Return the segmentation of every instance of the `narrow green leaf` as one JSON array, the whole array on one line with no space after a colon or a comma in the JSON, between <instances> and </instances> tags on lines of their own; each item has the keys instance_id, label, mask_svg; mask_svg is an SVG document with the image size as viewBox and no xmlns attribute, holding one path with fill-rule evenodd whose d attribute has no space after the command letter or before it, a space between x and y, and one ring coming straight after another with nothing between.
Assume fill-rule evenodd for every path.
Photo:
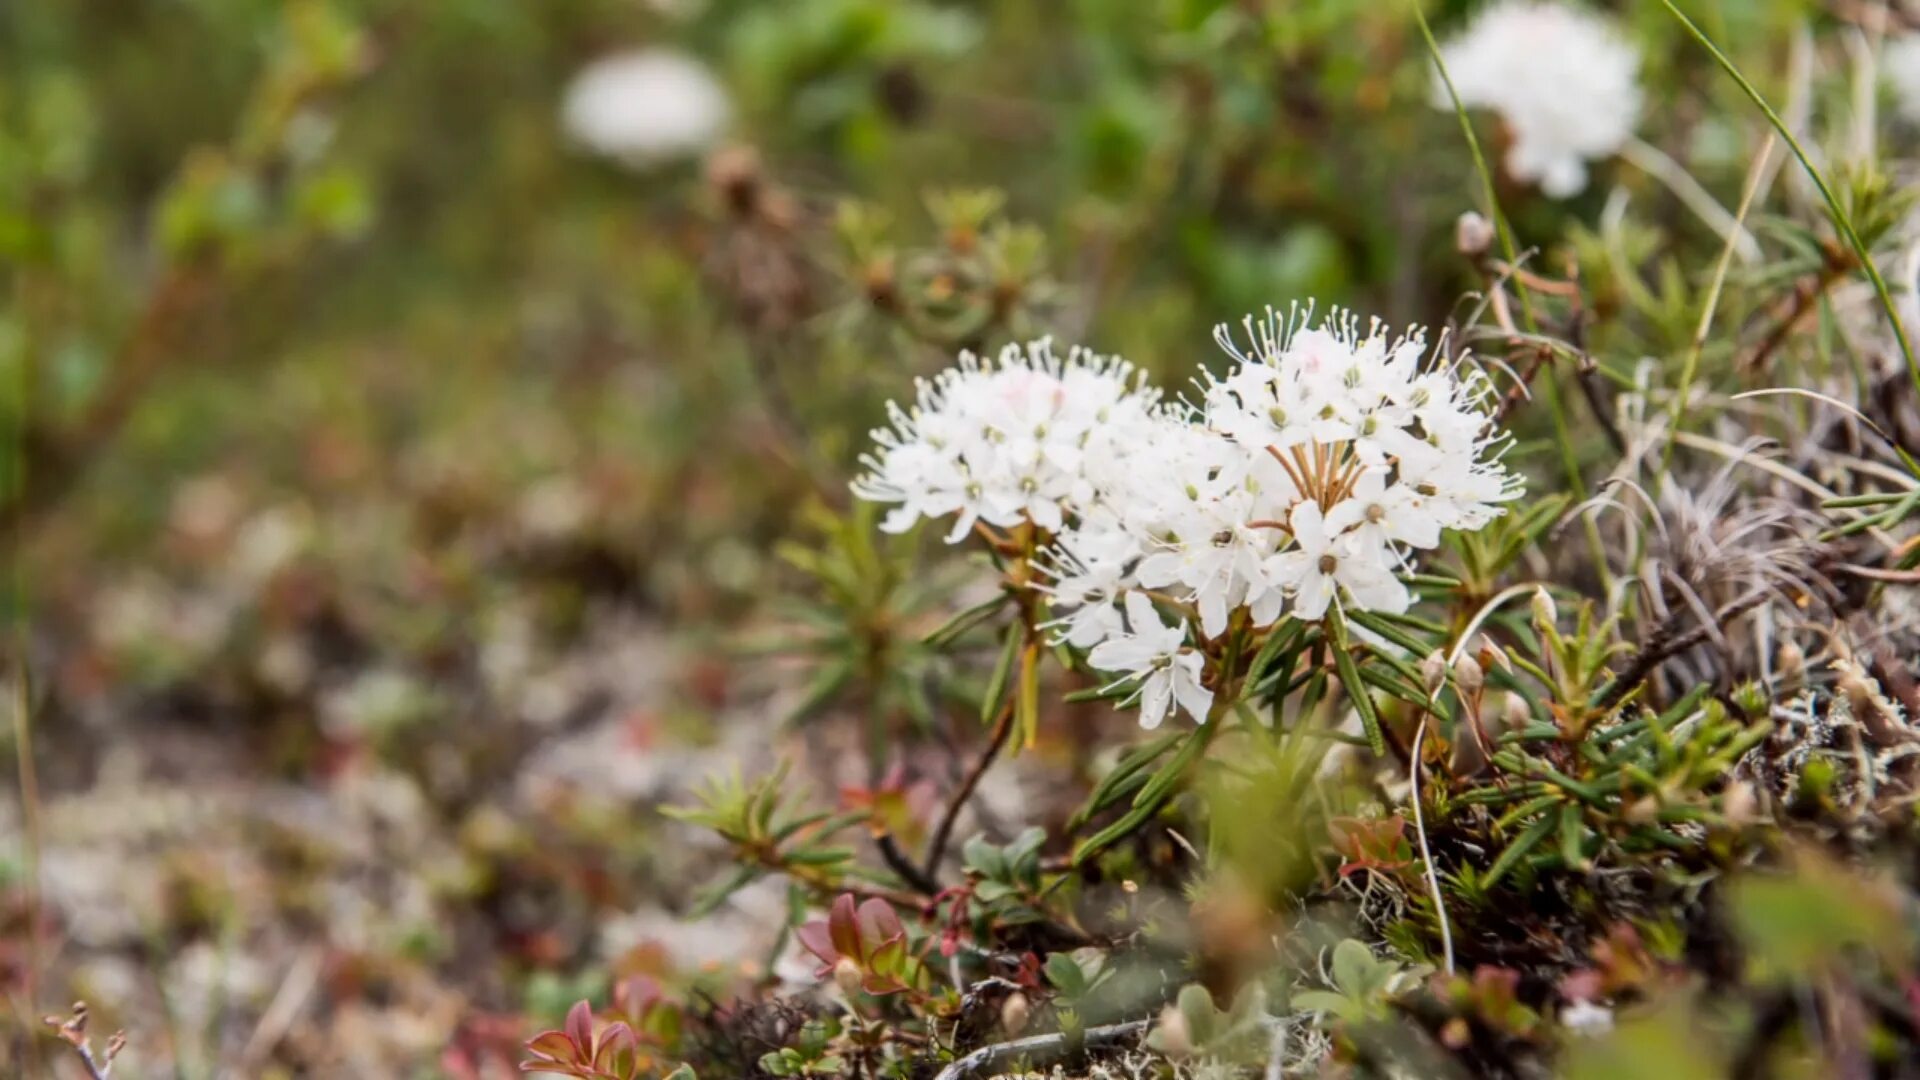
<instances>
[{"instance_id":1,"label":"narrow green leaf","mask_svg":"<svg viewBox=\"0 0 1920 1080\"><path fill-rule=\"evenodd\" d=\"M840 659L823 667L809 684L800 702L788 715L786 723L791 726L797 726L818 715L828 707L852 679L855 667L850 659Z\"/></svg>"},{"instance_id":2,"label":"narrow green leaf","mask_svg":"<svg viewBox=\"0 0 1920 1080\"><path fill-rule=\"evenodd\" d=\"M1001 652L982 699L980 716L983 723L990 723L997 712L1005 692L1015 657L1018 652L1023 630L1022 625L1017 621L1008 627Z\"/></svg>"},{"instance_id":3,"label":"narrow green leaf","mask_svg":"<svg viewBox=\"0 0 1920 1080\"><path fill-rule=\"evenodd\" d=\"M1243 683L1249 690L1261 682L1268 668L1281 651L1298 640L1305 629L1303 623L1289 618L1284 626L1277 626L1269 631L1268 637L1248 668Z\"/></svg>"},{"instance_id":4,"label":"narrow green leaf","mask_svg":"<svg viewBox=\"0 0 1920 1080\"><path fill-rule=\"evenodd\" d=\"M1539 844L1556 825L1558 818L1550 815L1541 817L1523 833L1498 857L1481 882L1482 888L1490 890L1523 857Z\"/></svg>"},{"instance_id":5,"label":"narrow green leaf","mask_svg":"<svg viewBox=\"0 0 1920 1080\"><path fill-rule=\"evenodd\" d=\"M1582 823L1580 808L1573 804L1569 803L1562 806L1559 817L1559 840L1561 857L1565 866L1571 869L1580 867L1584 861L1583 846L1586 833Z\"/></svg>"},{"instance_id":6,"label":"narrow green leaf","mask_svg":"<svg viewBox=\"0 0 1920 1080\"><path fill-rule=\"evenodd\" d=\"M1147 766L1157 759L1184 736L1178 732L1169 732L1129 751L1096 785L1084 804L1070 820L1069 828L1077 828L1118 798L1115 792L1133 778L1141 775Z\"/></svg>"},{"instance_id":7,"label":"narrow green leaf","mask_svg":"<svg viewBox=\"0 0 1920 1080\"><path fill-rule=\"evenodd\" d=\"M922 637L922 643L936 648L943 647L959 637L1002 608L1009 601L1009 594L1003 591L991 599L969 608L955 615L939 627Z\"/></svg>"},{"instance_id":8,"label":"narrow green leaf","mask_svg":"<svg viewBox=\"0 0 1920 1080\"><path fill-rule=\"evenodd\" d=\"M1378 715L1366 684L1359 672L1348 645L1345 627L1338 609L1330 609L1327 625L1334 640L1332 644L1335 662L1342 685L1359 714L1372 752L1379 757L1385 755L1386 747Z\"/></svg>"}]
</instances>

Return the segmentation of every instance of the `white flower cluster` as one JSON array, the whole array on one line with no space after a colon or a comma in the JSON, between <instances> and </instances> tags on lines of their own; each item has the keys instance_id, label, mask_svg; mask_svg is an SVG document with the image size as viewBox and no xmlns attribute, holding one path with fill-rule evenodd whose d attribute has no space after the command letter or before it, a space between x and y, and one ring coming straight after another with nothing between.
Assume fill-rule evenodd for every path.
<instances>
[{"instance_id":1,"label":"white flower cluster","mask_svg":"<svg viewBox=\"0 0 1920 1080\"><path fill-rule=\"evenodd\" d=\"M1046 585L1060 640L1090 650L1089 663L1138 683L1143 726L1155 727L1176 704L1199 720L1213 702L1185 625L1164 623L1149 594L1193 609L1205 638L1218 638L1241 609L1251 627L1267 626L1284 615L1317 621L1335 604L1358 610L1404 612L1410 596L1398 576L1417 550L1438 546L1443 529L1478 529L1519 493L1519 480L1498 462L1507 441L1490 423L1488 382L1472 368L1430 364L1422 331L1396 337L1338 310L1316 324L1309 309L1246 320L1250 346L1242 351L1223 326L1215 336L1236 362L1223 377L1202 372L1197 403L1162 403L1126 363L1076 350L1061 364L1044 341L986 364L971 357L921 388L916 409L895 412L854 491L862 498L898 504L883 526L898 532L923 517L959 516L951 542L980 522L1003 527L1030 524L1051 533Z\"/></svg>"},{"instance_id":2,"label":"white flower cluster","mask_svg":"<svg viewBox=\"0 0 1920 1080\"><path fill-rule=\"evenodd\" d=\"M705 64L690 56L658 48L630 51L595 60L580 71L567 88L560 119L570 136L589 149L639 170L700 153L723 133L732 112L728 94Z\"/></svg>"},{"instance_id":3,"label":"white flower cluster","mask_svg":"<svg viewBox=\"0 0 1920 1080\"><path fill-rule=\"evenodd\" d=\"M893 428L873 432L880 450L861 459L870 472L852 485L856 495L870 501L900 504L883 522L884 531L903 532L920 519L958 515L948 542L959 541L978 521L1007 529L1028 521L1052 532L1062 528L1066 515L1087 511L1124 470L1127 457L1142 450L1159 413L1158 392L1143 387L1143 375L1126 362L1074 347L1064 361L1054 355L1049 338L1025 346L1008 345L993 362L963 352L958 366L917 384L917 402L910 411L888 405Z\"/></svg>"},{"instance_id":4,"label":"white flower cluster","mask_svg":"<svg viewBox=\"0 0 1920 1080\"><path fill-rule=\"evenodd\" d=\"M1565 199L1586 188L1587 161L1612 156L1631 139L1642 104L1636 48L1601 15L1564 3L1535 0L1501 0L1480 13L1464 32L1441 47L1441 60L1464 106L1491 108L1500 114L1512 139L1504 164L1516 179L1537 182L1547 195ZM1436 73L1433 99L1437 107L1452 109L1452 99Z\"/></svg>"}]
</instances>

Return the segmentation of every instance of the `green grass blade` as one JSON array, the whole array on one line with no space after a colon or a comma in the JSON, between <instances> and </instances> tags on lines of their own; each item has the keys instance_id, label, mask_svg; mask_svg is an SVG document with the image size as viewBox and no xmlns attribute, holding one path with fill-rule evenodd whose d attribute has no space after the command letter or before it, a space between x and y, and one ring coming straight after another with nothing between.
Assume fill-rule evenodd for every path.
<instances>
[{"instance_id":1,"label":"green grass blade","mask_svg":"<svg viewBox=\"0 0 1920 1080\"><path fill-rule=\"evenodd\" d=\"M1662 4L1766 117L1780 137L1784 139L1819 192L1835 225L1851 247L1872 284L1887 316L1916 389L1920 389L1920 363L1916 360L1887 284L1830 185L1778 114L1726 54L1671 0L1659 0Z\"/></svg>"}]
</instances>

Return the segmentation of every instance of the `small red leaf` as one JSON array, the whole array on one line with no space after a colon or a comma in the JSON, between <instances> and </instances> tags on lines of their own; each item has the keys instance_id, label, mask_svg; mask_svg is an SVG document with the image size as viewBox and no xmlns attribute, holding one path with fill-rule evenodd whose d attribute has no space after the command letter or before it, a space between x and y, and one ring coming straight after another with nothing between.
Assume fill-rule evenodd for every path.
<instances>
[{"instance_id":1,"label":"small red leaf","mask_svg":"<svg viewBox=\"0 0 1920 1080\"><path fill-rule=\"evenodd\" d=\"M575 1043L566 1033L558 1030L550 1030L537 1035L526 1043L527 1052L555 1061L574 1061L576 1056Z\"/></svg>"},{"instance_id":2,"label":"small red leaf","mask_svg":"<svg viewBox=\"0 0 1920 1080\"><path fill-rule=\"evenodd\" d=\"M837 898L831 907L828 921L832 943L839 956L861 959L864 955L853 894L847 893Z\"/></svg>"},{"instance_id":3,"label":"small red leaf","mask_svg":"<svg viewBox=\"0 0 1920 1080\"><path fill-rule=\"evenodd\" d=\"M828 923L823 920L813 920L796 929L795 934L802 946L822 961L822 973L836 962L841 957L834 944Z\"/></svg>"},{"instance_id":4,"label":"small red leaf","mask_svg":"<svg viewBox=\"0 0 1920 1080\"><path fill-rule=\"evenodd\" d=\"M858 920L861 937L872 945L876 945L904 937L905 930L897 914L889 903L873 897L861 904L858 910Z\"/></svg>"},{"instance_id":5,"label":"small red leaf","mask_svg":"<svg viewBox=\"0 0 1920 1080\"><path fill-rule=\"evenodd\" d=\"M565 1032L574 1043L580 1053L589 1054L593 1045L593 1013L588 1000L582 999L571 1008L565 1021Z\"/></svg>"}]
</instances>

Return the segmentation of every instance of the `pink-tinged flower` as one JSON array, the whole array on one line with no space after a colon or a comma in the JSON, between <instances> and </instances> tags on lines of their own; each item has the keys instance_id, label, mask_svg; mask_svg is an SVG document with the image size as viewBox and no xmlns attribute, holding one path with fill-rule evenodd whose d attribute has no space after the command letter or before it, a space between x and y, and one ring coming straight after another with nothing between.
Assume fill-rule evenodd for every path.
<instances>
[{"instance_id":1,"label":"pink-tinged flower","mask_svg":"<svg viewBox=\"0 0 1920 1080\"><path fill-rule=\"evenodd\" d=\"M851 893L836 898L826 919L810 920L795 932L801 945L823 962L815 975L822 978L832 976L847 992L857 989L873 995L886 995L910 989L918 975L918 962L909 954L906 932L896 912L886 902L873 897L857 905Z\"/></svg>"}]
</instances>

